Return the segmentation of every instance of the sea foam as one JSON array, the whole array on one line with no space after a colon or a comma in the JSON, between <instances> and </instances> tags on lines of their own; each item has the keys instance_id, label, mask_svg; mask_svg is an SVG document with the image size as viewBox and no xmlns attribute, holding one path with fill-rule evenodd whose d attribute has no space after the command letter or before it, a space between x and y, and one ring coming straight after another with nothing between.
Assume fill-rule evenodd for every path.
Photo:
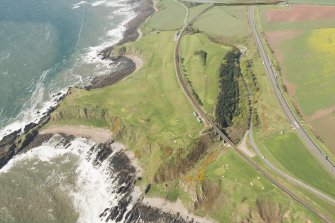
<instances>
[{"instance_id":1,"label":"sea foam","mask_svg":"<svg viewBox=\"0 0 335 223\"><path fill-rule=\"evenodd\" d=\"M65 158L59 163L67 162L71 162L63 155L67 154L71 154L79 157L77 168L74 171L77 177L76 183L76 187L70 191L68 195L72 198L74 207L78 211L79 217L77 221L79 223L83 223L102 222L99 216L105 209L113 205L116 205L119 198L121 197L114 191L117 186L110 183L113 182L112 175L109 171L109 162L108 158L102 162L99 166L91 164L97 154L90 154L90 149L95 145L93 142L83 138L76 138L69 143L65 145L62 143L63 137L55 135L48 142L25 153L18 155L11 159L7 165L0 169L0 174L9 172L16 165L31 159L37 159L40 161L54 163L56 158L61 157ZM121 144L114 144L114 152L109 156L112 157L120 148ZM67 187L65 184L63 187Z\"/></svg>"},{"instance_id":2,"label":"sea foam","mask_svg":"<svg viewBox=\"0 0 335 223\"><path fill-rule=\"evenodd\" d=\"M48 95L49 89L46 89L43 83L45 78L50 70L44 71L39 80L35 83L33 93L30 99L23 105L23 109L16 117L6 121L7 124L4 128L0 129L0 141L5 136L13 132L24 128L28 123L38 123L46 114L49 110L57 106L59 101L68 91L68 87L76 85L81 85L83 81L83 78L78 78L78 75L74 75L75 77L72 83L68 83L68 86L56 89ZM122 7L106 17L112 20L113 14L123 15L124 19L116 26L118 27L106 31L105 36L101 39L103 40L99 45L90 47L83 49L83 53L79 57L81 61L81 64L89 64L95 66L95 73L91 76L97 76L104 75L115 65L111 64L111 61L105 60L100 56L100 52L106 48L115 44L120 41L126 28L125 25L136 15L133 10L135 6L128 3L122 0L115 1L113 0L105 0L101 1L97 1L90 3L86 1L81 1L73 5L73 8L81 7L82 5L89 4L93 7ZM50 98L46 102L45 98Z\"/></svg>"}]
</instances>

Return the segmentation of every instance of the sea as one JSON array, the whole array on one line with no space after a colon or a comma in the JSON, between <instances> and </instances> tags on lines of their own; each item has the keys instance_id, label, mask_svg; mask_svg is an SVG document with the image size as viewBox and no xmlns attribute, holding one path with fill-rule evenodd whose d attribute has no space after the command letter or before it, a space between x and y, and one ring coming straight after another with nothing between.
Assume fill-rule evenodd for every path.
<instances>
[{"instance_id":1,"label":"sea","mask_svg":"<svg viewBox=\"0 0 335 223\"><path fill-rule=\"evenodd\" d=\"M135 16L134 9L136 5L124 0L88 0L84 1L76 0L0 0L0 140L9 133L22 127L31 122L38 122L44 112L56 104L60 95L65 94L70 86L87 84L93 76L106 74L111 68L110 62L101 59L98 54L103 49L116 43L120 40L125 29L125 24ZM72 140L71 144L64 147L61 136L55 136L46 143L39 147L15 157L4 167L0 171L0 223L67 223L78 222L89 223L100 222L99 215L113 200L110 191L110 185L107 181L104 171L92 165L87 158L87 153L94 143L80 138Z\"/></svg>"}]
</instances>

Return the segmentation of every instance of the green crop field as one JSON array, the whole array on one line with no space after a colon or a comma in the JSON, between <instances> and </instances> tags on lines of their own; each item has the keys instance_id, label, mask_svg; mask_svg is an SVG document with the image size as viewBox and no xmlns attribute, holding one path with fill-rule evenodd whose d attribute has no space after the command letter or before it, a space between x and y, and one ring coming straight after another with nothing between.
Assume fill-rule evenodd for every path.
<instances>
[{"instance_id":1,"label":"green crop field","mask_svg":"<svg viewBox=\"0 0 335 223\"><path fill-rule=\"evenodd\" d=\"M233 39L237 39L245 37L250 34L247 21L247 6L216 6L209 10L200 16L194 23L194 27L215 38L216 39L224 41L229 41Z\"/></svg>"},{"instance_id":2,"label":"green crop field","mask_svg":"<svg viewBox=\"0 0 335 223\"><path fill-rule=\"evenodd\" d=\"M331 153L335 155L335 140L328 134L334 130L333 119L334 121L335 91L334 87L335 83L335 69L333 65L335 58L334 48L335 32L334 24L335 20L333 17L325 18L317 20L305 20L290 22L268 22L266 16L267 10L272 9L282 10L280 8L266 6L260 8L260 15L263 32L265 31L271 47L274 51L277 59L280 65L284 80L288 82L289 95L298 107L303 116L315 133L323 142ZM285 34L285 37L279 37Z\"/></svg>"},{"instance_id":3,"label":"green crop field","mask_svg":"<svg viewBox=\"0 0 335 223\"><path fill-rule=\"evenodd\" d=\"M143 32L145 33L150 32L156 30L176 30L181 28L184 24L184 20L186 13L186 11L184 7L175 1L173 0L160 0L157 2L157 6L160 10L152 16L147 23L144 24L143 28Z\"/></svg>"},{"instance_id":4,"label":"green crop field","mask_svg":"<svg viewBox=\"0 0 335 223\"><path fill-rule=\"evenodd\" d=\"M276 165L281 167L294 176L302 180L313 187L317 188L325 193L335 197L334 184L335 186L335 180L314 158L305 147L299 140L295 134L291 132L288 132L281 135L276 135L268 138L264 140L259 143L260 147L268 160L270 160L276 164Z\"/></svg>"},{"instance_id":5,"label":"green crop field","mask_svg":"<svg viewBox=\"0 0 335 223\"><path fill-rule=\"evenodd\" d=\"M187 20L187 22L189 22L195 17L198 15L204 10L209 7L210 7L210 4L200 4L195 6L189 7L189 14Z\"/></svg>"},{"instance_id":6,"label":"green crop field","mask_svg":"<svg viewBox=\"0 0 335 223\"><path fill-rule=\"evenodd\" d=\"M184 59L183 64L183 68L187 72L185 72L191 82L192 86L196 92L199 96L203 104L204 108L209 114L213 114L216 103L217 102L219 77L219 69L225 55L230 48L222 45L216 44L210 41L205 35L201 34L196 34L194 35L187 35L183 37L182 42L181 48L182 50L181 55ZM200 52L202 50L207 53L206 65L204 65L201 59L201 55L195 55L196 51Z\"/></svg>"},{"instance_id":7,"label":"green crop field","mask_svg":"<svg viewBox=\"0 0 335 223\"><path fill-rule=\"evenodd\" d=\"M283 64L282 69L289 82L295 84L295 96L302 110L307 116L311 115L319 110L335 105L335 74L335 68L333 64L335 60L334 46L333 42L335 39L335 29L320 29L310 31L302 35L286 41L280 44L279 49L283 57Z\"/></svg>"}]
</instances>

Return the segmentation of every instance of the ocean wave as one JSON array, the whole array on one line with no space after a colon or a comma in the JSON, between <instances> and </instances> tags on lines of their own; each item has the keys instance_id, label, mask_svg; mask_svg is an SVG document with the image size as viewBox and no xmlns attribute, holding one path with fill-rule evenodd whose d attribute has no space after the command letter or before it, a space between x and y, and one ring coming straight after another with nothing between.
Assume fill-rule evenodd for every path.
<instances>
[{"instance_id":1,"label":"ocean wave","mask_svg":"<svg viewBox=\"0 0 335 223\"><path fill-rule=\"evenodd\" d=\"M87 139L77 138L67 143L63 142L64 138L58 135L56 135L44 144L25 153L21 154L10 160L8 164L0 170L0 178L2 173L7 173L14 167L19 164L28 160L37 160L54 164L55 160L60 157L66 159L64 155L71 154L79 157L79 160L74 171L76 177L75 188L69 189L68 185L63 185L63 190L68 192L73 201L73 205L79 214L78 223L83 223L102 222L99 216L111 203L116 203L118 196L112 189L113 185L108 170L108 161L104 162L99 166L94 166L89 157L90 153L90 150L95 144ZM54 179L58 177L50 174L49 178ZM46 182L51 181L47 179Z\"/></svg>"},{"instance_id":2,"label":"ocean wave","mask_svg":"<svg viewBox=\"0 0 335 223\"><path fill-rule=\"evenodd\" d=\"M13 132L24 128L28 123L38 123L49 111L57 106L60 99L66 95L70 86L83 83L83 78L75 74L69 74L74 76L71 83L69 83L65 86L60 88L54 88L54 91L50 93L50 89L46 89L51 86L45 86L43 83L50 70L46 70L42 74L39 80L35 84L31 90L33 92L31 98L24 104L20 113L16 117L6 121L6 126L0 130L0 141L5 136ZM111 61L105 60L100 56L100 52L106 48L117 43L123 38L123 34L126 28L125 25L136 15L133 10L135 6L129 4L123 0L117 1L104 0L101 5L108 7L121 6L123 10L119 9L116 13L124 15L124 19L114 28L107 31L101 44L83 49L83 53L79 56L81 65L95 65L95 73L91 75L93 76L105 75L115 65L111 64ZM75 7L87 4L87 1L82 1L73 5ZM44 99L48 98L48 100Z\"/></svg>"}]
</instances>

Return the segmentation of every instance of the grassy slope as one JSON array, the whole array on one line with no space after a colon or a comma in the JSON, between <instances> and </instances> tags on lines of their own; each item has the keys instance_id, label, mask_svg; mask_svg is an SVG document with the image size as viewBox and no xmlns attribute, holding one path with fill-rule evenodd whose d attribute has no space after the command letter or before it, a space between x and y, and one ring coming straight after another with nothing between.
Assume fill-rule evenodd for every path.
<instances>
[{"instance_id":1,"label":"grassy slope","mask_svg":"<svg viewBox=\"0 0 335 223\"><path fill-rule=\"evenodd\" d=\"M155 34L144 37L141 41L130 44L126 47L130 51L135 51L139 52L144 61L144 65L141 70L115 85L101 89L91 91L75 90L61 105L56 113L65 114L74 113L85 108L96 108L97 112L107 109L108 113L120 117L122 123L131 128L141 133L142 142L140 139L131 149L139 149L141 153L145 153L144 148L148 146L140 143L145 143L145 141L149 141L154 145L150 148L152 156L142 158L147 161L156 158L155 162L143 162L148 174L152 177L157 167L160 157L160 145L169 146L176 148L186 145L196 136L203 126L197 123L192 114L193 109L184 96L177 82L174 69L173 56L174 44L173 40L174 32L165 32L157 35ZM116 124L107 122L108 127L114 129ZM164 48L164 53L160 52ZM176 140L176 145L172 142Z\"/></svg>"},{"instance_id":2,"label":"grassy slope","mask_svg":"<svg viewBox=\"0 0 335 223\"><path fill-rule=\"evenodd\" d=\"M256 202L262 200L270 201L267 205L269 209L274 208L275 204L279 205L281 208L280 212L283 214L289 210L291 213L283 222L302 222L306 221L306 212L302 207L294 202L289 205L289 201L288 197L282 195L282 193L279 189L275 187L261 175L251 168L233 151L229 150L220 155L215 161L208 166L206 173L210 181L220 181L222 192L225 196L225 197L234 201L232 203L222 200L221 201L222 206L217 206L216 202L213 203L213 209L211 214L220 222L238 222L242 219L246 219L246 214L249 214L254 217L253 221L254 222L260 221L260 219L255 218L254 212L257 208ZM307 213L308 218L318 223L318 220ZM229 216L234 215L233 219Z\"/></svg>"},{"instance_id":3,"label":"grassy slope","mask_svg":"<svg viewBox=\"0 0 335 223\"><path fill-rule=\"evenodd\" d=\"M195 91L196 91L204 105L204 109L210 114L214 114L214 109L217 99L218 91L219 73L219 69L223 58L226 54L229 48L212 42L203 34L197 34L193 35L189 35L184 37L182 41L182 50L181 54L184 59L183 65ZM207 62L205 66L203 64L199 55L194 55L194 51L199 51L202 50L208 53L207 58Z\"/></svg>"},{"instance_id":4,"label":"grassy slope","mask_svg":"<svg viewBox=\"0 0 335 223\"><path fill-rule=\"evenodd\" d=\"M144 26L142 31L145 33L155 30L176 30L180 29L183 25L183 21L185 17L186 12L184 8L180 6L180 4L173 0L160 0L157 2L157 6L159 10L158 12L154 14Z\"/></svg>"},{"instance_id":5,"label":"grassy slope","mask_svg":"<svg viewBox=\"0 0 335 223\"><path fill-rule=\"evenodd\" d=\"M335 197L334 184L335 186L335 179L330 176L322 167L312 156L305 148L294 133L289 132L281 135L279 134L268 138L261 142L260 145L262 147L266 157L271 160L275 160L278 167L279 165L288 172L312 186L331 195Z\"/></svg>"},{"instance_id":6,"label":"grassy slope","mask_svg":"<svg viewBox=\"0 0 335 223\"><path fill-rule=\"evenodd\" d=\"M246 11L248 7L242 6L216 6L208 11L202 15L195 21L194 26L200 30L211 36L223 41L228 41L233 39L242 38L249 35L248 25L246 21L247 17Z\"/></svg>"},{"instance_id":7,"label":"grassy slope","mask_svg":"<svg viewBox=\"0 0 335 223\"><path fill-rule=\"evenodd\" d=\"M209 7L210 7L210 4L198 4L200 5L193 6L189 8L189 15L187 19L188 22L190 22L193 18L199 14L204 10Z\"/></svg>"}]
</instances>

